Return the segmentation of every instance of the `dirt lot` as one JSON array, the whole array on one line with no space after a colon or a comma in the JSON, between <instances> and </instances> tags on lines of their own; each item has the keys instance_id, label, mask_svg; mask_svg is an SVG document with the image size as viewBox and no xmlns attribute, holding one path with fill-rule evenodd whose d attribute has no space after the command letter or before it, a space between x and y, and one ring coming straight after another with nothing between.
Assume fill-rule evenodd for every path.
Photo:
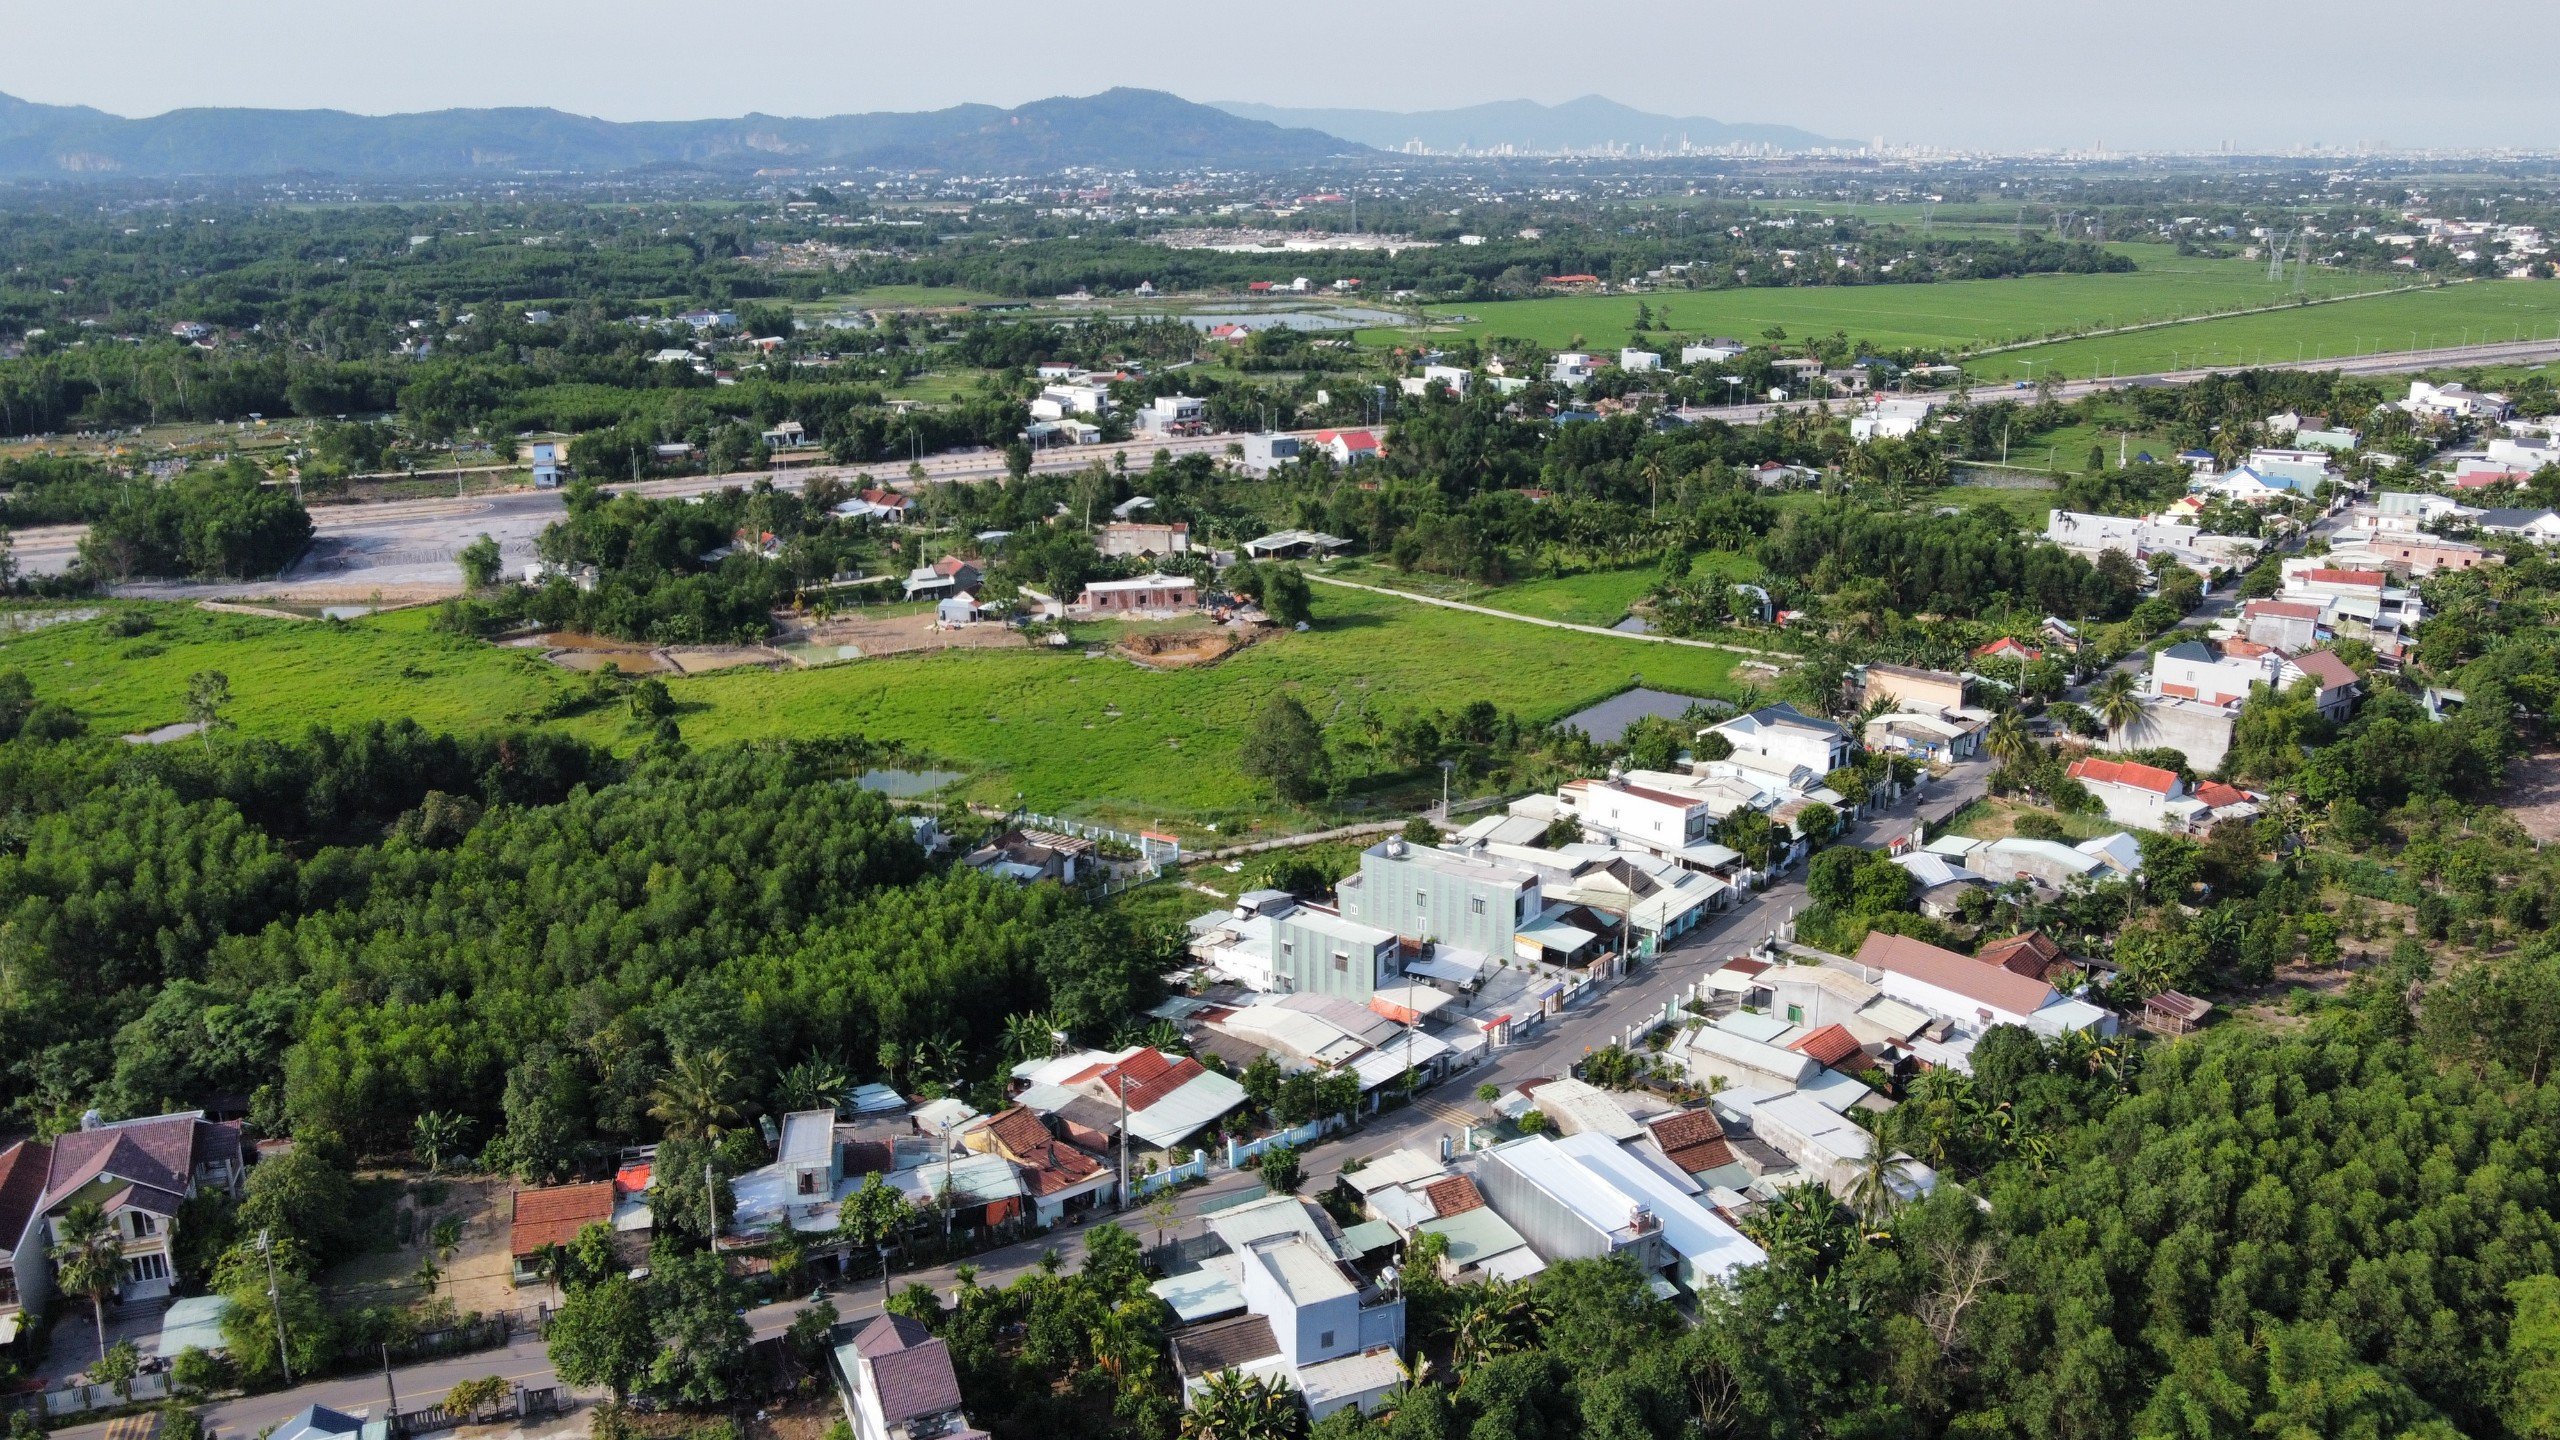
<instances>
[{"instance_id":1,"label":"dirt lot","mask_svg":"<svg viewBox=\"0 0 2560 1440\"><path fill-rule=\"evenodd\" d=\"M1167 669L1186 668L1214 663L1258 638L1256 634L1219 627L1146 631L1128 635L1114 645L1114 652L1148 668Z\"/></svg>"},{"instance_id":2,"label":"dirt lot","mask_svg":"<svg viewBox=\"0 0 2560 1440\"><path fill-rule=\"evenodd\" d=\"M2524 830L2538 842L2547 843L2560 839L2560 749L2544 749L2519 759L2510 768L2507 808Z\"/></svg>"},{"instance_id":3,"label":"dirt lot","mask_svg":"<svg viewBox=\"0 0 2560 1440\"><path fill-rule=\"evenodd\" d=\"M826 663L840 659L876 658L881 656L949 648L1026 648L1030 642L1018 631L1002 624L980 624L941 628L931 612L892 616L840 615L808 625L794 640L790 653L803 663Z\"/></svg>"},{"instance_id":4,"label":"dirt lot","mask_svg":"<svg viewBox=\"0 0 2560 1440\"><path fill-rule=\"evenodd\" d=\"M379 1176L366 1184L391 1188L377 1212L389 1227L375 1247L337 1267L327 1278L332 1301L345 1306L412 1302L426 1297L415 1276L437 1221L450 1217L460 1222L460 1246L444 1263L444 1277L436 1293L464 1313L491 1313L525 1308L541 1298L531 1291L518 1291L511 1283L512 1260L509 1251L511 1182L502 1177L444 1177L432 1182ZM398 1242L400 1211L409 1211L408 1244Z\"/></svg>"}]
</instances>

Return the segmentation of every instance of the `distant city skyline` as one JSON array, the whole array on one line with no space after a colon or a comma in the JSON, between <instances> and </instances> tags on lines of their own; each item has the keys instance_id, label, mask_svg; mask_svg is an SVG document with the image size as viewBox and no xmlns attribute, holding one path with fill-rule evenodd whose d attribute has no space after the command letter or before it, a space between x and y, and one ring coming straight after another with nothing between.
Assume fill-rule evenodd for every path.
<instances>
[{"instance_id":1,"label":"distant city skyline","mask_svg":"<svg viewBox=\"0 0 2560 1440\"><path fill-rule=\"evenodd\" d=\"M2494 53L2549 54L2560 39L2560 8L2546 0L2483 0L2431 22L2385 0L2136 0L2104 8L2039 0L1981 0L1952 12L1867 0L1785 9L1715 0L1635 0L1575 15L1520 0L1483 0L1470 8L1307 0L1282 8L1131 0L1088 22L1020 0L976 0L964 10L843 0L777 0L727 11L663 0L446 0L424 7L266 0L254 6L169 0L97 0L77 6L0 0L0 92L138 117L189 106L332 108L372 114L522 104L628 121L930 109L971 102L1004 105L1131 84L1196 99L1415 111L1518 98L1554 103L1592 92L1653 113L1774 124L1889 145L2011 150L2286 150L2305 146L2560 149L2560 94L2483 61Z\"/></svg>"}]
</instances>

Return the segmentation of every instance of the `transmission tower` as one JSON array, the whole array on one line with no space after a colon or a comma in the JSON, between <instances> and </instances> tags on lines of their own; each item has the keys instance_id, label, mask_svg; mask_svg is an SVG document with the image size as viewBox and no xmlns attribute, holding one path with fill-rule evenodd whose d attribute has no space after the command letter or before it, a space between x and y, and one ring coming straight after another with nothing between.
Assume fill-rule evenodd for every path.
<instances>
[{"instance_id":1,"label":"transmission tower","mask_svg":"<svg viewBox=\"0 0 2560 1440\"><path fill-rule=\"evenodd\" d=\"M2280 234L2273 238L2268 244L2269 264L2268 280L2272 282L2281 280L2284 258L2291 236Z\"/></svg>"},{"instance_id":2,"label":"transmission tower","mask_svg":"<svg viewBox=\"0 0 2560 1440\"><path fill-rule=\"evenodd\" d=\"M2307 228L2301 233L2293 287L2293 292L2297 297L2305 294L2310 253L2310 238Z\"/></svg>"}]
</instances>

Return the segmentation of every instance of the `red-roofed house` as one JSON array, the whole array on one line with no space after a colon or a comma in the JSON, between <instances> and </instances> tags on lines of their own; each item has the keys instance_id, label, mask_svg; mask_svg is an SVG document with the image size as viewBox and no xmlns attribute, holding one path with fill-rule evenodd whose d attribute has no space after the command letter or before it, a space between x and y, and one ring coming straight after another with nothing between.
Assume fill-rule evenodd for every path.
<instances>
[{"instance_id":1,"label":"red-roofed house","mask_svg":"<svg viewBox=\"0 0 2560 1440\"><path fill-rule=\"evenodd\" d=\"M2042 659L2042 650L2006 636L1976 648L1972 653L1977 660L1986 659L2012 660L2024 663L2031 663Z\"/></svg>"},{"instance_id":2,"label":"red-roofed house","mask_svg":"<svg viewBox=\"0 0 2560 1440\"><path fill-rule=\"evenodd\" d=\"M1652 1121L1648 1128L1655 1143L1661 1148L1672 1165L1708 1185L1724 1185L1739 1190L1753 1178L1729 1144L1714 1111L1703 1107L1674 1113Z\"/></svg>"},{"instance_id":3,"label":"red-roofed house","mask_svg":"<svg viewBox=\"0 0 2560 1440\"><path fill-rule=\"evenodd\" d=\"M2115 823L2153 830L2169 829L2169 806L2188 793L2188 784L2175 772L2135 762L2103 759L2092 756L2073 761L2067 771L2068 777L2081 783L2105 807L2108 817Z\"/></svg>"},{"instance_id":4,"label":"red-roofed house","mask_svg":"<svg viewBox=\"0 0 2560 1440\"><path fill-rule=\"evenodd\" d=\"M1821 1027L1789 1043L1787 1048L1805 1055L1823 1065L1848 1073L1857 1073L1871 1068L1875 1063L1855 1036L1842 1025L1836 1023Z\"/></svg>"},{"instance_id":5,"label":"red-roofed house","mask_svg":"<svg viewBox=\"0 0 2560 1440\"><path fill-rule=\"evenodd\" d=\"M1314 438L1315 445L1328 451L1336 464L1346 466L1377 458L1382 452L1379 441L1372 431L1364 430L1320 430Z\"/></svg>"},{"instance_id":6,"label":"red-roofed house","mask_svg":"<svg viewBox=\"0 0 2560 1440\"><path fill-rule=\"evenodd\" d=\"M51 1272L47 1252L48 1233L37 1222L51 1159L51 1146L30 1138L0 1151L0 1347L14 1341L23 1313L42 1314L51 1291Z\"/></svg>"},{"instance_id":7,"label":"red-roofed house","mask_svg":"<svg viewBox=\"0 0 2560 1440\"><path fill-rule=\"evenodd\" d=\"M964 1402L947 1345L918 1322L904 1316L884 1313L861 1327L849 1342L831 1351L845 1414L857 1440L984 1440L984 1432L971 1425L962 1409Z\"/></svg>"},{"instance_id":8,"label":"red-roofed house","mask_svg":"<svg viewBox=\"0 0 2560 1440\"><path fill-rule=\"evenodd\" d=\"M544 1253L551 1247L569 1244L588 1224L611 1224L616 1198L616 1185L611 1180L538 1188L520 1188L514 1191L510 1235L514 1282L520 1285L536 1283L544 1279Z\"/></svg>"},{"instance_id":9,"label":"red-roofed house","mask_svg":"<svg viewBox=\"0 0 2560 1440\"><path fill-rule=\"evenodd\" d=\"M2031 979L2051 983L2051 971L2066 959L2062 947L2039 930L2029 931L1983 945L1977 952L1976 959Z\"/></svg>"},{"instance_id":10,"label":"red-roofed house","mask_svg":"<svg viewBox=\"0 0 2560 1440\"><path fill-rule=\"evenodd\" d=\"M1120 1056L1098 1055L1098 1060L1059 1082L1066 1088L1118 1107L1125 1095L1128 1134L1151 1145L1170 1147L1189 1138L1244 1103L1246 1094L1235 1080L1207 1069L1196 1059L1168 1057L1151 1048L1141 1047Z\"/></svg>"},{"instance_id":11,"label":"red-roofed house","mask_svg":"<svg viewBox=\"0 0 2560 1440\"><path fill-rule=\"evenodd\" d=\"M2317 706L2323 716L2334 721L2345 719L2352 710L2361 686L2360 678L2351 666L2330 651L2306 651L2292 657L2292 664L2318 686Z\"/></svg>"},{"instance_id":12,"label":"red-roofed house","mask_svg":"<svg viewBox=\"0 0 2560 1440\"><path fill-rule=\"evenodd\" d=\"M1037 1220L1044 1225L1059 1223L1066 1216L1088 1210L1116 1186L1116 1174L1101 1158L1057 1137L1038 1114L1019 1105L1006 1109L960 1137L964 1145L973 1152L1001 1154L1021 1168L1033 1199Z\"/></svg>"}]
</instances>

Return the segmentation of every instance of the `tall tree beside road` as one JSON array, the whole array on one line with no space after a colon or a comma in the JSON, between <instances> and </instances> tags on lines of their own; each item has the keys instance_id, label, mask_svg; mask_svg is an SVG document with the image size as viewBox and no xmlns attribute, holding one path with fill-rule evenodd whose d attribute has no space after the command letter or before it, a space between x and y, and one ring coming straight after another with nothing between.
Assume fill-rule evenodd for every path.
<instances>
[{"instance_id":1,"label":"tall tree beside road","mask_svg":"<svg viewBox=\"0 0 2560 1440\"><path fill-rule=\"evenodd\" d=\"M753 1335L742 1313L747 1298L740 1283L728 1273L726 1258L709 1250L693 1251L662 1242L652 1252L646 1304L659 1349L649 1369L654 1392L690 1405L716 1405L733 1398Z\"/></svg>"},{"instance_id":2,"label":"tall tree beside road","mask_svg":"<svg viewBox=\"0 0 2560 1440\"><path fill-rule=\"evenodd\" d=\"M2090 690L2091 709L2107 728L2112 738L2121 744L2125 731L2142 716L2141 696L2133 676L2124 670L2110 670Z\"/></svg>"},{"instance_id":3,"label":"tall tree beside road","mask_svg":"<svg viewBox=\"0 0 2560 1440\"><path fill-rule=\"evenodd\" d=\"M52 1246L51 1257L56 1267L56 1283L65 1293L87 1297L92 1305L99 1356L102 1362L108 1350L102 1310L105 1298L115 1292L123 1271L123 1247L120 1235L100 1205L94 1200L81 1200L68 1209L60 1221L61 1238Z\"/></svg>"},{"instance_id":4,"label":"tall tree beside road","mask_svg":"<svg viewBox=\"0 0 2560 1440\"><path fill-rule=\"evenodd\" d=\"M2017 764L2031 756L2036 746L2022 719L2015 711L2004 711L1989 725L1985 739L1985 746L1995 758L2006 764Z\"/></svg>"},{"instance_id":5,"label":"tall tree beside road","mask_svg":"<svg viewBox=\"0 0 2560 1440\"><path fill-rule=\"evenodd\" d=\"M631 1387L647 1376L658 1352L647 1298L640 1283L618 1274L570 1288L548 1331L548 1355L561 1380L572 1386L604 1386L612 1391L617 1406L626 1400Z\"/></svg>"}]
</instances>

